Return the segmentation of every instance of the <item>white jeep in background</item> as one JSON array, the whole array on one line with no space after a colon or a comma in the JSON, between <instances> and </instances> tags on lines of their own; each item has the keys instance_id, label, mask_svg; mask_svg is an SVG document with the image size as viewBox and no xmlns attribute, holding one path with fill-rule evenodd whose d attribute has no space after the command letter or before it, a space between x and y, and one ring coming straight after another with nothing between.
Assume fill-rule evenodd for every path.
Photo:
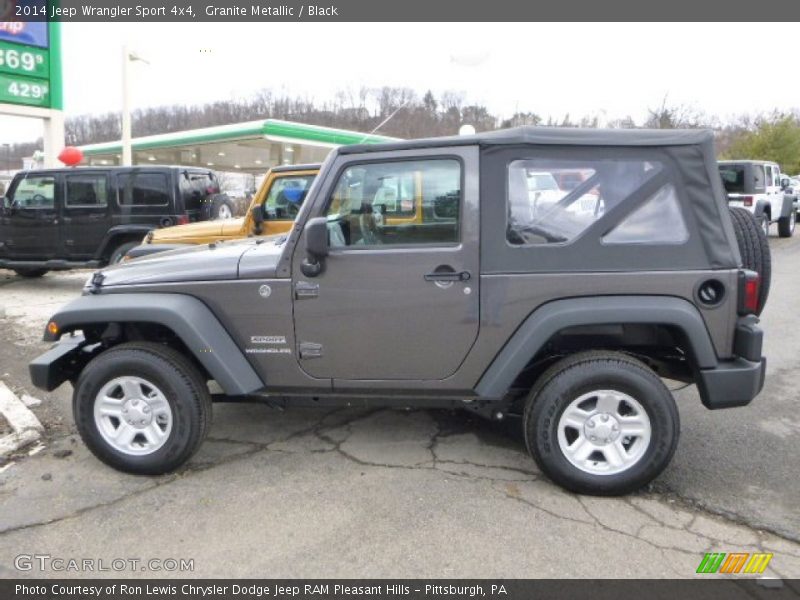
<instances>
[{"instance_id":1,"label":"white jeep in background","mask_svg":"<svg viewBox=\"0 0 800 600\"><path fill-rule=\"evenodd\" d=\"M789 177L781 174L779 165L775 162L751 160L719 160L719 170L731 207L741 207L753 213L768 236L771 223L777 222L779 237L789 237L793 235L796 225L796 195L787 193Z\"/></svg>"}]
</instances>

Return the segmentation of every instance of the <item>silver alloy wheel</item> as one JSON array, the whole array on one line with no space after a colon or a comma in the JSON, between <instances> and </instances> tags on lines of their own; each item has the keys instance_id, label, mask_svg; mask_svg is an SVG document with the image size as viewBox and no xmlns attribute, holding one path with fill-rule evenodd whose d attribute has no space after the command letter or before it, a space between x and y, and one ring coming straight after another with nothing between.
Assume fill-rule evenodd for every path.
<instances>
[{"instance_id":1,"label":"silver alloy wheel","mask_svg":"<svg viewBox=\"0 0 800 600\"><path fill-rule=\"evenodd\" d=\"M217 218L220 219L229 219L233 217L232 212L230 208L226 203L222 203L219 208Z\"/></svg>"},{"instance_id":2,"label":"silver alloy wheel","mask_svg":"<svg viewBox=\"0 0 800 600\"><path fill-rule=\"evenodd\" d=\"M580 396L571 402L560 416L557 431L560 450L571 464L582 471L594 475L612 475L628 470L642 458L650 444L652 431L650 419L642 405L630 395L614 390L596 390Z\"/></svg>"},{"instance_id":3,"label":"silver alloy wheel","mask_svg":"<svg viewBox=\"0 0 800 600\"><path fill-rule=\"evenodd\" d=\"M97 428L104 440L114 449L127 455L140 456L151 454L161 448L169 437L173 424L173 414L169 403L163 393L153 384L142 378L130 376L123 376L109 381L96 396L94 406L94 417Z\"/></svg>"}]
</instances>

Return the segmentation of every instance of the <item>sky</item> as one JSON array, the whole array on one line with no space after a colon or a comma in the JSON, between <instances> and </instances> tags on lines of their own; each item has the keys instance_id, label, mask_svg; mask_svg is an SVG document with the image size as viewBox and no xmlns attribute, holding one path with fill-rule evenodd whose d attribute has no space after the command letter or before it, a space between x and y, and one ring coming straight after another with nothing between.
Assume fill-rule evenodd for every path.
<instances>
[{"instance_id":1,"label":"sky","mask_svg":"<svg viewBox=\"0 0 800 600\"><path fill-rule=\"evenodd\" d=\"M666 97L669 104L684 105L724 120L742 114L800 107L800 79L780 64L782 57L793 57L797 50L796 25L789 23L715 24L571 23L456 24L400 23L208 23L186 24L162 23L65 23L62 28L66 115L120 110L122 46L124 42L150 62L132 64L132 108L169 104L192 104L242 97L264 88L325 101L341 90L357 91L362 87L405 86L419 93L453 91L462 93L468 102L485 104L493 113L506 117L518 111L532 111L546 118L598 116L601 122L630 115L639 122ZM42 134L40 121L0 116L0 143L32 141ZM754 40L769 40L761 52L748 45Z\"/></svg>"}]
</instances>

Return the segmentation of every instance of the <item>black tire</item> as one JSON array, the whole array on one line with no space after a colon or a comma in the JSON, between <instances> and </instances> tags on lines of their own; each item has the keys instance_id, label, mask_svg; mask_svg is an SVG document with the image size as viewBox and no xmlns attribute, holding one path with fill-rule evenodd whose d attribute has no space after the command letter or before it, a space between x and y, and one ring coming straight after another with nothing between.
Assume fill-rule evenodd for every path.
<instances>
[{"instance_id":1,"label":"black tire","mask_svg":"<svg viewBox=\"0 0 800 600\"><path fill-rule=\"evenodd\" d=\"M744 268L758 273L760 277L759 302L759 309L757 314L761 314L765 306L769 294L771 283L771 255L768 240L763 229L760 224L750 212L743 208L731 207L730 212Z\"/></svg>"},{"instance_id":2,"label":"black tire","mask_svg":"<svg viewBox=\"0 0 800 600\"><path fill-rule=\"evenodd\" d=\"M114 265L120 263L127 253L134 248L138 246L141 242L127 242L129 243L124 243L116 247L111 253L107 265Z\"/></svg>"},{"instance_id":3,"label":"black tire","mask_svg":"<svg viewBox=\"0 0 800 600\"><path fill-rule=\"evenodd\" d=\"M233 218L236 214L236 210L233 202L226 194L218 194L212 197L211 220Z\"/></svg>"},{"instance_id":4,"label":"black tire","mask_svg":"<svg viewBox=\"0 0 800 600\"><path fill-rule=\"evenodd\" d=\"M41 269L31 268L27 269L23 268L19 268L17 269L13 269L16 274L22 277L27 278L39 278L43 276L50 271L47 269Z\"/></svg>"},{"instance_id":5,"label":"black tire","mask_svg":"<svg viewBox=\"0 0 800 600\"><path fill-rule=\"evenodd\" d=\"M78 431L86 445L97 458L116 469L134 474L157 475L172 471L184 464L197 450L206 436L210 427L212 412L211 398L204 378L190 361L175 350L161 344L137 342L122 344L100 354L85 367L76 383L73 395L73 414ZM149 454L139 455L126 454L109 444L99 430L93 413L96 397L106 384L119 377L136 377L146 380L163 392L172 412L172 427L163 445Z\"/></svg>"},{"instance_id":6,"label":"black tire","mask_svg":"<svg viewBox=\"0 0 800 600\"><path fill-rule=\"evenodd\" d=\"M778 221L778 233L780 238L787 238L793 236L796 226L796 214L793 208L789 216L780 218Z\"/></svg>"},{"instance_id":7,"label":"black tire","mask_svg":"<svg viewBox=\"0 0 800 600\"><path fill-rule=\"evenodd\" d=\"M592 351L575 354L556 363L539 378L526 401L523 420L526 446L540 468L554 482L570 491L583 494L609 496L626 494L641 488L660 474L670 462L678 443L680 427L679 414L672 395L656 374L643 363L623 353L603 351ZM613 390L636 400L643 408L649 418L651 431L650 441L639 458L623 471L612 474L599 474L587 472L574 465L566 456L559 443L558 430L561 416L571 403L583 395L599 390Z\"/></svg>"}]
</instances>

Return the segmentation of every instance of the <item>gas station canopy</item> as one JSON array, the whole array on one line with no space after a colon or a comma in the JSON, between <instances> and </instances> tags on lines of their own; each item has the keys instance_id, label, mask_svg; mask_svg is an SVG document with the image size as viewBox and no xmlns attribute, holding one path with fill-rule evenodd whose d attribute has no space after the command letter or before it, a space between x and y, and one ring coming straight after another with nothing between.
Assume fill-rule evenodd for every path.
<instances>
[{"instance_id":1,"label":"gas station canopy","mask_svg":"<svg viewBox=\"0 0 800 600\"><path fill-rule=\"evenodd\" d=\"M272 166L321 162L332 148L347 144L388 142L396 138L273 119L267 119L136 138L132 140L133 164L171 164L189 166L209 167L215 170L248 173L259 175ZM84 156L83 165L120 165L122 146L120 141L80 146Z\"/></svg>"}]
</instances>

